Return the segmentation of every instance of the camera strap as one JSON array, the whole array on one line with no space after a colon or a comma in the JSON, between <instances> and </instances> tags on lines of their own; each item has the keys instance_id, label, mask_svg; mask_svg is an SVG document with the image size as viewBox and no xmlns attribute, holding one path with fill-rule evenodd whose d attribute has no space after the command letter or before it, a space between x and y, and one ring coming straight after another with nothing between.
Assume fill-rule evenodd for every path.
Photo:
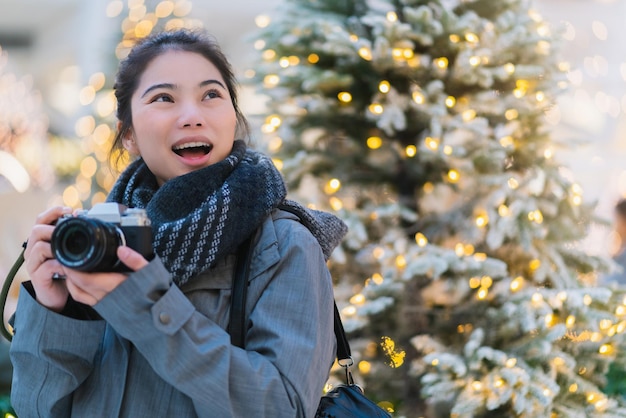
<instances>
[{"instance_id":1,"label":"camera strap","mask_svg":"<svg viewBox=\"0 0 626 418\"><path fill-rule=\"evenodd\" d=\"M16 275L18 271L22 265L24 261L24 253L26 248L27 242L22 243L22 250L20 254L7 275L3 284L2 289L0 293L0 312L3 314L0 318L2 321L2 327L0 327L0 332L9 342L12 341L13 334L8 328L4 320L4 313L10 289Z\"/></svg>"}]
</instances>

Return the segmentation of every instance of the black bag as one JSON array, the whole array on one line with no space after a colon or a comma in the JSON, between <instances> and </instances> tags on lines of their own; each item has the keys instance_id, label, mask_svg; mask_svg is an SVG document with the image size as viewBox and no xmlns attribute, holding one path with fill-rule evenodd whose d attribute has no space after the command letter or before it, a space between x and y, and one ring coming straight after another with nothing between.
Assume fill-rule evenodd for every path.
<instances>
[{"instance_id":1,"label":"black bag","mask_svg":"<svg viewBox=\"0 0 626 418\"><path fill-rule=\"evenodd\" d=\"M346 383L337 386L322 396L316 413L315 418L374 418L378 417L385 418L391 418L391 415L365 396L362 389L354 383L350 369L353 364L350 347L343 326L338 309L335 303L334 308L334 330L337 341L337 361L345 369ZM228 331L231 336L231 343L241 348L245 348L245 338L246 322L245 311L248 276L251 255L249 238L240 246L237 256L237 264L234 272L231 299L230 321Z\"/></svg>"}]
</instances>

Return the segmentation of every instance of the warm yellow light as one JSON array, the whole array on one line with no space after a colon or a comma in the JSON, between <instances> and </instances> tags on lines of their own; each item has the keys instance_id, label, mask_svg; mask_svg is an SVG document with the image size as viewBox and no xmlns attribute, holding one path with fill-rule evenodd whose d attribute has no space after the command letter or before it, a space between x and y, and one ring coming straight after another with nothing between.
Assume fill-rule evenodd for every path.
<instances>
[{"instance_id":1,"label":"warm yellow light","mask_svg":"<svg viewBox=\"0 0 626 418\"><path fill-rule=\"evenodd\" d=\"M280 82L280 78L278 75L274 74L270 74L265 76L263 82L265 87L270 88L276 87L279 83Z\"/></svg>"},{"instance_id":2,"label":"warm yellow light","mask_svg":"<svg viewBox=\"0 0 626 418\"><path fill-rule=\"evenodd\" d=\"M435 187L433 183L431 182L426 182L423 187L423 189L424 193L429 194L433 192Z\"/></svg>"},{"instance_id":3,"label":"warm yellow light","mask_svg":"<svg viewBox=\"0 0 626 418\"><path fill-rule=\"evenodd\" d=\"M376 136L372 136L367 139L367 147L374 150L380 148L382 145L382 140L380 137Z\"/></svg>"},{"instance_id":4,"label":"warm yellow light","mask_svg":"<svg viewBox=\"0 0 626 418\"><path fill-rule=\"evenodd\" d=\"M510 290L513 292L520 290L524 282L524 280L522 276L519 276L517 277L511 281L510 286Z\"/></svg>"},{"instance_id":5,"label":"warm yellow light","mask_svg":"<svg viewBox=\"0 0 626 418\"><path fill-rule=\"evenodd\" d=\"M384 109L384 108L381 104L377 103L371 103L368 108L370 112L376 115L379 115L383 113Z\"/></svg>"},{"instance_id":6,"label":"warm yellow light","mask_svg":"<svg viewBox=\"0 0 626 418\"><path fill-rule=\"evenodd\" d=\"M455 246L455 254L459 257L461 257L465 255L464 247L463 243L457 243Z\"/></svg>"},{"instance_id":7,"label":"warm yellow light","mask_svg":"<svg viewBox=\"0 0 626 418\"><path fill-rule=\"evenodd\" d=\"M540 224L543 223L543 216L541 211L540 210L537 210L529 212L528 217L529 220L536 223Z\"/></svg>"},{"instance_id":8,"label":"warm yellow light","mask_svg":"<svg viewBox=\"0 0 626 418\"><path fill-rule=\"evenodd\" d=\"M482 383L479 381L473 381L471 384L472 389L477 392L482 390Z\"/></svg>"},{"instance_id":9,"label":"warm yellow light","mask_svg":"<svg viewBox=\"0 0 626 418\"><path fill-rule=\"evenodd\" d=\"M391 22L396 22L398 19L398 17L396 13L392 11L388 11L386 15L387 20Z\"/></svg>"},{"instance_id":10,"label":"warm yellow light","mask_svg":"<svg viewBox=\"0 0 626 418\"><path fill-rule=\"evenodd\" d=\"M540 293L536 292L536 294L535 292L531 298L532 302L536 304L540 303L543 301L543 297Z\"/></svg>"},{"instance_id":11,"label":"warm yellow light","mask_svg":"<svg viewBox=\"0 0 626 418\"><path fill-rule=\"evenodd\" d=\"M460 174L457 170L453 169L452 169L448 171L447 177L449 182L453 183L457 183L460 179Z\"/></svg>"},{"instance_id":12,"label":"warm yellow light","mask_svg":"<svg viewBox=\"0 0 626 418\"><path fill-rule=\"evenodd\" d=\"M425 235L420 232L419 231L416 235L415 233L415 238L416 244L420 247L424 247L428 244L428 240Z\"/></svg>"},{"instance_id":13,"label":"warm yellow light","mask_svg":"<svg viewBox=\"0 0 626 418\"><path fill-rule=\"evenodd\" d=\"M432 360L431 363L432 366L437 366L439 363L439 359L436 358Z\"/></svg>"},{"instance_id":14,"label":"warm yellow light","mask_svg":"<svg viewBox=\"0 0 626 418\"><path fill-rule=\"evenodd\" d=\"M327 182L325 187L324 189L327 194L332 194L338 191L341 187L341 183L339 179L333 178Z\"/></svg>"},{"instance_id":15,"label":"warm yellow light","mask_svg":"<svg viewBox=\"0 0 626 418\"><path fill-rule=\"evenodd\" d=\"M456 98L452 96L448 96L445 101L446 106L449 108L451 108L455 106L456 102Z\"/></svg>"},{"instance_id":16,"label":"warm yellow light","mask_svg":"<svg viewBox=\"0 0 626 418\"><path fill-rule=\"evenodd\" d=\"M576 383L573 383L569 386L568 390L570 393L574 393L577 392L578 388L578 385Z\"/></svg>"},{"instance_id":17,"label":"warm yellow light","mask_svg":"<svg viewBox=\"0 0 626 418\"><path fill-rule=\"evenodd\" d=\"M535 271L540 268L541 264L541 261L538 259L534 259L529 262L529 267L531 271Z\"/></svg>"},{"instance_id":18,"label":"warm yellow light","mask_svg":"<svg viewBox=\"0 0 626 418\"><path fill-rule=\"evenodd\" d=\"M329 198L329 203L332 209L336 211L338 211L342 209L343 207L343 203L340 199L335 196L333 196Z\"/></svg>"},{"instance_id":19,"label":"warm yellow light","mask_svg":"<svg viewBox=\"0 0 626 418\"><path fill-rule=\"evenodd\" d=\"M371 50L369 48L365 47L361 47L360 49L359 47L358 53L360 57L367 61L371 61L373 59Z\"/></svg>"},{"instance_id":20,"label":"warm yellow light","mask_svg":"<svg viewBox=\"0 0 626 418\"><path fill-rule=\"evenodd\" d=\"M591 296L587 294L588 295L584 295L583 299L583 303L587 306L591 305L592 301L593 301Z\"/></svg>"},{"instance_id":21,"label":"warm yellow light","mask_svg":"<svg viewBox=\"0 0 626 418\"><path fill-rule=\"evenodd\" d=\"M312 64L315 64L320 61L318 60L320 59L318 55L314 53L310 54L309 54L307 58L307 61Z\"/></svg>"},{"instance_id":22,"label":"warm yellow light","mask_svg":"<svg viewBox=\"0 0 626 418\"><path fill-rule=\"evenodd\" d=\"M276 51L275 51L272 49L266 49L268 50L264 50L262 54L262 58L268 61L269 61L273 60L276 56Z\"/></svg>"},{"instance_id":23,"label":"warm yellow light","mask_svg":"<svg viewBox=\"0 0 626 418\"><path fill-rule=\"evenodd\" d=\"M406 267L407 262L405 257L402 255L398 255L396 258L395 263L397 267L401 269L405 267Z\"/></svg>"},{"instance_id":24,"label":"warm yellow light","mask_svg":"<svg viewBox=\"0 0 626 418\"><path fill-rule=\"evenodd\" d=\"M482 214L478 216L477 215L475 222L476 226L480 228L484 227L488 224L489 220L488 216L486 214Z\"/></svg>"},{"instance_id":25,"label":"warm yellow light","mask_svg":"<svg viewBox=\"0 0 626 418\"><path fill-rule=\"evenodd\" d=\"M418 91L416 91L412 93L412 95L413 101L418 104L422 104L425 103L425 97L422 92Z\"/></svg>"},{"instance_id":26,"label":"warm yellow light","mask_svg":"<svg viewBox=\"0 0 626 418\"><path fill-rule=\"evenodd\" d=\"M171 1L161 1L157 6L155 9L155 14L159 19L165 18L172 14L172 13L174 9L174 3Z\"/></svg>"},{"instance_id":27,"label":"warm yellow light","mask_svg":"<svg viewBox=\"0 0 626 418\"><path fill-rule=\"evenodd\" d=\"M565 322L567 328L570 328L574 326L576 321L576 319L574 315L568 315Z\"/></svg>"},{"instance_id":28,"label":"warm yellow light","mask_svg":"<svg viewBox=\"0 0 626 418\"><path fill-rule=\"evenodd\" d=\"M383 248L381 247L377 247L372 251L372 255L377 259L381 259L384 255L385 252Z\"/></svg>"},{"instance_id":29,"label":"warm yellow light","mask_svg":"<svg viewBox=\"0 0 626 418\"><path fill-rule=\"evenodd\" d=\"M383 276L379 273L374 273L371 278L374 283L378 285L382 284L384 280Z\"/></svg>"},{"instance_id":30,"label":"warm yellow light","mask_svg":"<svg viewBox=\"0 0 626 418\"><path fill-rule=\"evenodd\" d=\"M80 173L86 178L90 178L94 176L97 170L98 166L97 162L93 157L88 156L82 160L80 166Z\"/></svg>"},{"instance_id":31,"label":"warm yellow light","mask_svg":"<svg viewBox=\"0 0 626 418\"><path fill-rule=\"evenodd\" d=\"M78 119L75 125L75 133L80 137L85 137L91 134L95 128L96 124L95 119L91 116L85 116Z\"/></svg>"},{"instance_id":32,"label":"warm yellow light","mask_svg":"<svg viewBox=\"0 0 626 418\"><path fill-rule=\"evenodd\" d=\"M279 61L279 65L281 68L285 68L289 67L289 59L286 57L282 57Z\"/></svg>"},{"instance_id":33,"label":"warm yellow light","mask_svg":"<svg viewBox=\"0 0 626 418\"><path fill-rule=\"evenodd\" d=\"M274 164L277 168L279 171L283 169L284 163L282 160L275 158L272 159L272 160Z\"/></svg>"},{"instance_id":34,"label":"warm yellow light","mask_svg":"<svg viewBox=\"0 0 626 418\"><path fill-rule=\"evenodd\" d=\"M610 328L613 324L611 320L607 319L603 319L599 321L599 326L601 330L606 330Z\"/></svg>"},{"instance_id":35,"label":"warm yellow light","mask_svg":"<svg viewBox=\"0 0 626 418\"><path fill-rule=\"evenodd\" d=\"M270 23L271 22L271 18L267 15L261 14L263 15L258 15L255 19L255 23L259 28L263 28L267 27Z\"/></svg>"},{"instance_id":36,"label":"warm yellow light","mask_svg":"<svg viewBox=\"0 0 626 418\"><path fill-rule=\"evenodd\" d=\"M469 279L469 284L470 288L475 289L479 287L480 285L480 279L477 277L473 277Z\"/></svg>"},{"instance_id":37,"label":"warm yellow light","mask_svg":"<svg viewBox=\"0 0 626 418\"><path fill-rule=\"evenodd\" d=\"M507 217L510 215L510 211L508 207L504 204L503 204L498 207L498 214L502 217Z\"/></svg>"},{"instance_id":38,"label":"warm yellow light","mask_svg":"<svg viewBox=\"0 0 626 418\"><path fill-rule=\"evenodd\" d=\"M510 189L514 190L518 188L519 187L519 183L518 180L512 177L507 182L508 185Z\"/></svg>"},{"instance_id":39,"label":"warm yellow light","mask_svg":"<svg viewBox=\"0 0 626 418\"><path fill-rule=\"evenodd\" d=\"M380 82L378 88L381 93L388 93L390 90L391 86L389 82L385 80L384 80Z\"/></svg>"},{"instance_id":40,"label":"warm yellow light","mask_svg":"<svg viewBox=\"0 0 626 418\"><path fill-rule=\"evenodd\" d=\"M450 42L454 43L458 43L460 40L461 39L459 35L455 34L450 34L449 37Z\"/></svg>"},{"instance_id":41,"label":"warm yellow light","mask_svg":"<svg viewBox=\"0 0 626 418\"><path fill-rule=\"evenodd\" d=\"M439 138L433 138L429 136L430 137L426 137L424 142L425 142L426 147L432 151L436 151L439 148L440 142Z\"/></svg>"},{"instance_id":42,"label":"warm yellow light","mask_svg":"<svg viewBox=\"0 0 626 418\"><path fill-rule=\"evenodd\" d=\"M474 67L478 66L481 62L481 58L478 56L473 56L469 58L469 64Z\"/></svg>"},{"instance_id":43,"label":"warm yellow light","mask_svg":"<svg viewBox=\"0 0 626 418\"><path fill-rule=\"evenodd\" d=\"M468 122L472 120L476 117L477 114L475 110L471 109L468 109L461 113L461 118L462 116L463 121Z\"/></svg>"},{"instance_id":44,"label":"warm yellow light","mask_svg":"<svg viewBox=\"0 0 626 418\"><path fill-rule=\"evenodd\" d=\"M598 352L601 354L605 355L609 355L613 353L613 349L612 345L608 344L604 344L599 348Z\"/></svg>"},{"instance_id":45,"label":"warm yellow light","mask_svg":"<svg viewBox=\"0 0 626 418\"><path fill-rule=\"evenodd\" d=\"M479 42L479 38L476 34L472 33L466 33L465 36L466 41L471 43L475 43Z\"/></svg>"},{"instance_id":46,"label":"warm yellow light","mask_svg":"<svg viewBox=\"0 0 626 418\"><path fill-rule=\"evenodd\" d=\"M341 310L341 314L344 316L348 317L356 315L357 311L356 307L350 305L345 307Z\"/></svg>"},{"instance_id":47,"label":"warm yellow light","mask_svg":"<svg viewBox=\"0 0 626 418\"><path fill-rule=\"evenodd\" d=\"M365 296L361 293L359 293L354 295L349 299L350 303L354 305L362 305L364 304L366 300Z\"/></svg>"},{"instance_id":48,"label":"warm yellow light","mask_svg":"<svg viewBox=\"0 0 626 418\"><path fill-rule=\"evenodd\" d=\"M489 288L491 287L493 283L493 279L489 276L483 276L480 281L481 286L485 288Z\"/></svg>"},{"instance_id":49,"label":"warm yellow light","mask_svg":"<svg viewBox=\"0 0 626 418\"><path fill-rule=\"evenodd\" d=\"M417 147L413 145L410 145L405 148L405 152L406 156L411 158L416 156L417 152Z\"/></svg>"},{"instance_id":50,"label":"warm yellow light","mask_svg":"<svg viewBox=\"0 0 626 418\"><path fill-rule=\"evenodd\" d=\"M447 145L445 145L443 149L443 153L446 155L451 155L453 151L453 148L451 146Z\"/></svg>"},{"instance_id":51,"label":"warm yellow light","mask_svg":"<svg viewBox=\"0 0 626 418\"><path fill-rule=\"evenodd\" d=\"M551 159L553 157L554 153L554 151L550 148L546 148L544 151L544 158L549 159Z\"/></svg>"},{"instance_id":52,"label":"warm yellow light","mask_svg":"<svg viewBox=\"0 0 626 418\"><path fill-rule=\"evenodd\" d=\"M505 136L501 138L500 138L499 142L501 145L501 146L506 148L511 146L514 144L514 140L512 136Z\"/></svg>"},{"instance_id":53,"label":"warm yellow light","mask_svg":"<svg viewBox=\"0 0 626 418\"><path fill-rule=\"evenodd\" d=\"M554 314L550 313L551 314L547 314L544 319L545 325L548 327L552 327L554 324L556 320Z\"/></svg>"},{"instance_id":54,"label":"warm yellow light","mask_svg":"<svg viewBox=\"0 0 626 418\"><path fill-rule=\"evenodd\" d=\"M344 103L348 103L352 101L352 95L348 92L340 92L337 97L338 97L339 100Z\"/></svg>"},{"instance_id":55,"label":"warm yellow light","mask_svg":"<svg viewBox=\"0 0 626 418\"><path fill-rule=\"evenodd\" d=\"M515 71L515 65L511 63L508 63L504 65L504 70L509 74L513 74Z\"/></svg>"},{"instance_id":56,"label":"warm yellow light","mask_svg":"<svg viewBox=\"0 0 626 418\"><path fill-rule=\"evenodd\" d=\"M510 121L510 120L514 120L518 118L519 114L519 112L515 109L510 109L505 112L505 118Z\"/></svg>"},{"instance_id":57,"label":"warm yellow light","mask_svg":"<svg viewBox=\"0 0 626 418\"><path fill-rule=\"evenodd\" d=\"M259 39L254 42L254 48L257 50L261 50L266 47L266 43L264 40L260 39Z\"/></svg>"},{"instance_id":58,"label":"warm yellow light","mask_svg":"<svg viewBox=\"0 0 626 418\"><path fill-rule=\"evenodd\" d=\"M515 366L517 362L517 359L515 358L508 358L505 363L506 367L511 368Z\"/></svg>"},{"instance_id":59,"label":"warm yellow light","mask_svg":"<svg viewBox=\"0 0 626 418\"><path fill-rule=\"evenodd\" d=\"M487 297L488 293L488 289L481 287L477 293L477 297L479 300L483 300Z\"/></svg>"},{"instance_id":60,"label":"warm yellow light","mask_svg":"<svg viewBox=\"0 0 626 418\"><path fill-rule=\"evenodd\" d=\"M449 62L447 58L445 57L441 57L434 60L434 63L436 67L443 70L448 68Z\"/></svg>"},{"instance_id":61,"label":"warm yellow light","mask_svg":"<svg viewBox=\"0 0 626 418\"><path fill-rule=\"evenodd\" d=\"M367 361L363 360L358 363L358 368L360 373L364 374L368 374L369 373L371 369L371 364Z\"/></svg>"}]
</instances>

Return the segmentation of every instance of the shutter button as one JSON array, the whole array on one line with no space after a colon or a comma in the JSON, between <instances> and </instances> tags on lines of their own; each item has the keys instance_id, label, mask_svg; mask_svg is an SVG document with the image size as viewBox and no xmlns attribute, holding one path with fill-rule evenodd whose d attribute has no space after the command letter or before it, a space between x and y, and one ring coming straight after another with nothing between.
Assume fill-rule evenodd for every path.
<instances>
[{"instance_id":1,"label":"shutter button","mask_svg":"<svg viewBox=\"0 0 626 418\"><path fill-rule=\"evenodd\" d=\"M170 315L164 312L161 312L159 315L159 320L163 325L167 325L171 322L171 318Z\"/></svg>"}]
</instances>

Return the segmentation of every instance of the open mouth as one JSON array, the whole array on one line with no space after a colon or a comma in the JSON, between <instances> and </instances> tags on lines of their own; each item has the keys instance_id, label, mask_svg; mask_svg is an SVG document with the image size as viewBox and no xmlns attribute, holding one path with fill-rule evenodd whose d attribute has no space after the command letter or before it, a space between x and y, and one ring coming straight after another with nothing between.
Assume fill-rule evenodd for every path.
<instances>
[{"instance_id":1,"label":"open mouth","mask_svg":"<svg viewBox=\"0 0 626 418\"><path fill-rule=\"evenodd\" d=\"M184 158L198 158L207 155L212 150L213 146L210 144L199 142L193 142L189 143L183 144L173 147L172 149L176 154Z\"/></svg>"}]
</instances>

